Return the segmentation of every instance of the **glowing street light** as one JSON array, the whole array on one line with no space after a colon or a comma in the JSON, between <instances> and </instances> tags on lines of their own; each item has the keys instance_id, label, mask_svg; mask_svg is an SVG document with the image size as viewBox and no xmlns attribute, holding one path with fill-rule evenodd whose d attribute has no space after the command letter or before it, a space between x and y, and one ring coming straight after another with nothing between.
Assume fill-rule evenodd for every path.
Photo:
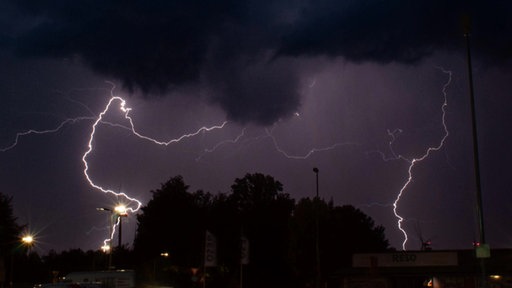
<instances>
[{"instance_id":1,"label":"glowing street light","mask_svg":"<svg viewBox=\"0 0 512 288\"><path fill-rule=\"evenodd\" d=\"M22 244L25 246L30 250L30 249L33 245L35 241L34 236L30 235L31 234L27 234L23 236L22 235L21 240Z\"/></svg>"},{"instance_id":2,"label":"glowing street light","mask_svg":"<svg viewBox=\"0 0 512 288\"><path fill-rule=\"evenodd\" d=\"M117 205L114 209L115 212L120 216L127 216L127 209L125 205L119 204L121 205Z\"/></svg>"},{"instance_id":3,"label":"glowing street light","mask_svg":"<svg viewBox=\"0 0 512 288\"><path fill-rule=\"evenodd\" d=\"M34 240L33 236L29 235L26 235L21 238L23 244L27 245L28 246L32 245L34 241Z\"/></svg>"},{"instance_id":4,"label":"glowing street light","mask_svg":"<svg viewBox=\"0 0 512 288\"><path fill-rule=\"evenodd\" d=\"M105 253L108 253L110 250L110 246L106 244L105 244L101 246L101 250Z\"/></svg>"},{"instance_id":5,"label":"glowing street light","mask_svg":"<svg viewBox=\"0 0 512 288\"><path fill-rule=\"evenodd\" d=\"M25 235L21 237L21 244L27 247L27 256L30 252L31 248L34 244L35 241L34 236L33 236L29 234L25 234Z\"/></svg>"}]
</instances>

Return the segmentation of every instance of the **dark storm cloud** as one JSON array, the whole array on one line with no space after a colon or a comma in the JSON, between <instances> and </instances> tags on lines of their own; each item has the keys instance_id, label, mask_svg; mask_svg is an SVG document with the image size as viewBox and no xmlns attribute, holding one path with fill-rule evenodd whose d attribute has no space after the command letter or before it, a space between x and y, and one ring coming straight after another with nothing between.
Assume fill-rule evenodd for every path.
<instances>
[{"instance_id":1,"label":"dark storm cloud","mask_svg":"<svg viewBox=\"0 0 512 288\"><path fill-rule=\"evenodd\" d=\"M354 62L371 61L382 63L395 62L414 63L438 50L462 50L464 43L463 35L466 27L471 27L471 34L476 35L474 43L483 55L479 55L490 59L503 58L510 58L512 54L512 27L508 17L512 12L512 4L507 1L460 1L428 0L410 1L394 0L380 1L376 0L348 1L320 0L310 2L302 11L288 34L284 36L284 40L279 53L285 55L320 55L341 56Z\"/></svg>"},{"instance_id":2,"label":"dark storm cloud","mask_svg":"<svg viewBox=\"0 0 512 288\"><path fill-rule=\"evenodd\" d=\"M322 56L343 57L350 61L361 61L415 63L439 49L459 51L463 48L461 17L471 15L478 50L488 55L509 58L511 54L511 25L507 18L512 15L511 4L507 1L486 1L477 6L477 2L459 1L399 1L357 0L273 1L264 5L257 1L216 0L196 1L183 0L177 1L14 1L20 10L30 16L34 24L16 35L16 51L23 56L48 57L77 57L98 72L119 79L130 89L139 89L150 94L163 94L176 86L200 84L207 89L211 101L220 105L232 120L267 125L294 112L300 104L297 70L285 59L302 56Z\"/></svg>"},{"instance_id":3,"label":"dark storm cloud","mask_svg":"<svg viewBox=\"0 0 512 288\"><path fill-rule=\"evenodd\" d=\"M19 38L18 46L20 54L39 56L63 56L78 55L97 71L120 78L130 88L138 87L147 92L164 91L170 84L180 84L197 79L207 50L209 38L222 22L217 18L222 18L223 7L213 2L203 2L183 1L179 3L168 1L128 1L84 1L75 3L67 1L53 1L48 5L40 1L22 1L25 8L34 15L46 19L41 24Z\"/></svg>"}]
</instances>

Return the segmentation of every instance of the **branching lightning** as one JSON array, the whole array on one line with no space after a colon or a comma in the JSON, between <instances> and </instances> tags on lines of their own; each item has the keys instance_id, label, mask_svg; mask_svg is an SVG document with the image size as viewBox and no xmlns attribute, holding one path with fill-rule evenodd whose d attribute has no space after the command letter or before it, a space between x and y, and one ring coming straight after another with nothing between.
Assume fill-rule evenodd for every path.
<instances>
[{"instance_id":1,"label":"branching lightning","mask_svg":"<svg viewBox=\"0 0 512 288\"><path fill-rule=\"evenodd\" d=\"M212 153L216 151L219 148L224 145L231 144L235 144L239 142L241 138L245 135L246 128L243 128L241 132L233 139L228 139L220 142L216 144L211 148L208 148L204 149L203 154L197 157L196 160L196 161L200 161L203 156L207 153Z\"/></svg>"},{"instance_id":2,"label":"branching lightning","mask_svg":"<svg viewBox=\"0 0 512 288\"><path fill-rule=\"evenodd\" d=\"M276 139L273 135L272 133L272 129L265 129L267 136L270 137L276 150L280 153L285 157L289 159L302 160L309 158L309 157L315 153L319 152L323 152L335 149L340 146L357 145L359 144L352 142L338 142L328 146L317 148L313 148L311 149L306 153L302 155L292 155L290 154L280 147Z\"/></svg>"},{"instance_id":3,"label":"branching lightning","mask_svg":"<svg viewBox=\"0 0 512 288\"><path fill-rule=\"evenodd\" d=\"M270 138L272 142L274 149L288 159L299 160L304 160L316 153L330 151L342 146L355 145L359 145L358 143L352 142L338 142L328 146L316 148L312 148L304 154L298 155L293 155L281 148L276 138L273 134L273 130L276 126L271 129L265 128L263 134L254 137L243 139L245 135L247 128L243 128L241 132L233 139L224 140L218 143L211 148L204 149L204 154L195 159L198 161L207 153L212 153L222 146L228 144L245 143L255 141L259 141L263 139Z\"/></svg>"},{"instance_id":4,"label":"branching lightning","mask_svg":"<svg viewBox=\"0 0 512 288\"><path fill-rule=\"evenodd\" d=\"M0 148L0 152L5 152L12 149L17 146L20 138L33 134L42 134L53 133L57 132L62 129L65 125L70 124L74 124L79 121L84 120L92 120L95 118L91 117L76 117L78 118L73 118L67 119L62 122L56 127L52 129L42 130L29 129L29 130L22 132L17 133L14 140L12 144L3 148Z\"/></svg>"},{"instance_id":5,"label":"branching lightning","mask_svg":"<svg viewBox=\"0 0 512 288\"><path fill-rule=\"evenodd\" d=\"M397 155L394 150L393 145L396 139L396 135L402 133L403 131L404 130L398 128L392 131L388 129L387 132L388 136L390 137L390 141L388 143L388 149L391 153L392 157L387 156L384 152L376 150L366 152L367 155L370 154L376 153L380 155L383 161L388 162L388 161L397 160L401 159L410 162L410 161L404 158L400 155Z\"/></svg>"},{"instance_id":6,"label":"branching lightning","mask_svg":"<svg viewBox=\"0 0 512 288\"><path fill-rule=\"evenodd\" d=\"M429 147L423 155L417 158L409 160L400 155L396 155L392 149L391 150L396 159L402 159L406 161L410 164L408 168L408 176L407 180L400 190L393 204L393 212L397 219L397 225L398 229L403 233L404 239L402 243L402 249L406 251L406 246L408 239L408 234L402 226L404 219L405 218L398 213L398 204L405 191L410 184L413 180L413 174L412 172L415 165L429 157L430 153L440 150L443 146L449 134L446 122L446 109L448 104L447 99L447 89L451 82L452 78L452 72L439 67L438 67L442 72L448 75L448 80L444 85L442 90L444 101L441 108L442 112L442 125L444 130L444 134L440 141L438 145L434 147ZM388 133L392 138L390 145L391 146L395 138L395 132L390 133L388 130ZM397 131L402 131L400 130L394 130Z\"/></svg>"},{"instance_id":7,"label":"branching lightning","mask_svg":"<svg viewBox=\"0 0 512 288\"><path fill-rule=\"evenodd\" d=\"M202 127L193 133L185 134L177 138L166 141L158 140L144 135L135 128L134 121L130 115L132 108L127 107L126 101L121 97L114 95L115 85L111 83L112 87L110 94L110 98L101 113L91 116L66 119L54 128L46 130L28 130L17 134L12 144L6 147L0 148L0 152L5 152L14 148L22 137L35 134L55 133L68 124L74 124L80 121L93 121L87 144L87 148L81 159L84 166L83 173L90 186L99 191L126 199L127 204L126 211L130 213L136 213L141 207L143 203L123 192L116 192L95 183L90 174L90 166L88 159L94 151L94 138L101 124L125 129L138 138L148 141L157 145L167 146L197 135L201 133L224 128L229 122L225 121L219 125L208 127ZM448 74L448 79L444 85L442 90L444 101L441 108L442 112L442 125L444 129L444 134L437 146L428 148L422 156L410 160L395 152L393 148L393 144L402 130L398 129L387 131L390 140L388 144L389 153L386 154L378 151L373 151L368 153L378 153L384 161L403 160L409 164L407 180L403 185L392 204L370 204L373 205L392 206L394 215L397 219L398 228L404 236L402 247L405 251L408 238L407 232L402 225L405 218L398 213L398 205L403 195L413 180L413 170L416 165L427 158L431 153L441 149L449 134L445 119L447 105L447 91L452 79L452 72L439 67L443 73ZM203 154L195 160L199 161L206 153L213 153L223 145L234 144L244 141L255 141L264 138L270 138L275 149L287 159L304 160L316 153L324 152L336 149L342 146L359 145L353 142L339 142L325 147L313 148L301 155L295 155L287 152L281 147L273 133L274 128L264 128L264 133L258 137L246 139L246 127L233 139L223 140L210 148L204 149ZM103 119L116 104L127 122L127 125L107 121ZM121 218L117 217L111 228L109 238L103 241L104 247L109 247L115 234ZM311 85L315 86L315 80Z\"/></svg>"},{"instance_id":8,"label":"branching lightning","mask_svg":"<svg viewBox=\"0 0 512 288\"><path fill-rule=\"evenodd\" d=\"M90 186L106 194L111 194L126 199L125 201L130 203L126 208L126 213L133 213L138 211L142 205L141 201L129 196L123 192L116 192L110 189L101 186L95 183L89 173L89 164L87 160L94 149L94 137L101 124L128 130L134 135L141 139L152 142L154 144L167 146L171 144L179 142L187 138L194 137L201 133L224 128L228 121L224 121L222 124L209 127L202 127L193 133L185 134L177 138L166 141L161 141L144 135L138 132L135 128L134 122L130 114L131 108L126 106L126 101L122 98L113 94L115 87L114 83L108 82L112 87L109 100L100 114L96 116L85 116L66 119L58 124L55 128L43 130L30 129L22 132L18 132L15 137L13 143L5 147L0 147L0 152L5 152L14 148L18 145L21 138L27 136L34 134L39 135L44 134L55 133L61 130L64 126L74 124L80 121L94 121L91 127L91 131L87 145L87 149L81 158L84 166L83 172L86 179ZM114 103L119 103L119 109L123 112L124 118L128 121L129 126L104 120L104 116L109 112ZM103 241L103 247L109 247L115 234L121 218L117 217L110 230L109 237ZM218 144L208 152L212 152L219 146L224 144L225 141ZM238 136L234 143L243 136L243 130L242 135Z\"/></svg>"},{"instance_id":9,"label":"branching lightning","mask_svg":"<svg viewBox=\"0 0 512 288\"><path fill-rule=\"evenodd\" d=\"M131 203L135 203L135 207L129 206L126 207L126 212L130 212L133 213L138 211L142 205L140 201L134 198L130 197L124 192L116 192L110 189L102 187L94 182L88 172L89 170L89 165L87 161L88 156L93 152L93 147L94 137L99 124L103 122L103 118L111 108L114 102L119 102L119 108L123 113L125 119L129 122L130 126L128 127L134 135L140 138L151 142L155 144L167 146L171 144L179 142L186 138L195 136L202 132L211 131L215 129L221 129L228 123L225 121L220 125L209 127L201 127L196 132L182 135L178 138L166 141L162 141L140 134L135 128L134 122L130 115L131 108L126 106L126 101L122 98L113 94L115 87L112 82L111 97L103 110L98 116L95 122L93 123L87 146L88 148L81 158L84 165L83 173L90 186L106 194L112 194L118 197L120 196L126 198ZM104 240L104 247L109 245L107 243L111 242L121 219L120 217L117 217L117 221L113 225L111 232L110 238ZM126 127L121 125L121 127L126 128Z\"/></svg>"}]
</instances>

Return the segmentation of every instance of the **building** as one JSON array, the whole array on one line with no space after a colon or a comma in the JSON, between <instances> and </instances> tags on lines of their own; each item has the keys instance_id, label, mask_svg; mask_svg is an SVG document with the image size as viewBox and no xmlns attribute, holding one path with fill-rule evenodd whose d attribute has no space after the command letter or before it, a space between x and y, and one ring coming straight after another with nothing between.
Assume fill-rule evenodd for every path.
<instances>
[{"instance_id":1,"label":"building","mask_svg":"<svg viewBox=\"0 0 512 288\"><path fill-rule=\"evenodd\" d=\"M337 283L332 286L347 288L412 288L416 287L453 288L479 288L481 281L486 281L489 288L504 288L512 287L512 249L493 249L490 258L476 258L474 250L440 251L397 251L385 253L353 254L352 267L339 272L335 278Z\"/></svg>"}]
</instances>

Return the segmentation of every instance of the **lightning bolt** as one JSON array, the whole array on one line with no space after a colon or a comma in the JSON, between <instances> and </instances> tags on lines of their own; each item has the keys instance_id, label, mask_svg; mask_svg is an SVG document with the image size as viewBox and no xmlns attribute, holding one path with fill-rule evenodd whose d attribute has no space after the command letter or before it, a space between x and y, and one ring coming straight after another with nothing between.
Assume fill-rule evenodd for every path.
<instances>
[{"instance_id":1,"label":"lightning bolt","mask_svg":"<svg viewBox=\"0 0 512 288\"><path fill-rule=\"evenodd\" d=\"M181 141L187 138L194 137L201 133L223 128L229 123L225 120L222 124L209 127L202 127L194 132L180 136L180 137L166 141L158 140L144 135L137 131L134 124L134 121L130 115L131 108L127 107L126 101L122 97L114 96L114 91L116 87L113 82L106 82L112 86L110 93L110 98L101 113L96 116L85 116L66 119L53 128L41 130L31 129L21 132L16 133L14 140L10 145L4 147L0 147L0 152L5 152L15 148L23 137L31 135L38 135L58 132L67 125L71 125L81 121L93 121L87 144L87 149L81 159L84 166L83 173L87 181L91 187L106 194L111 194L126 199L130 204L126 208L126 212L134 213L138 211L142 205L141 201L129 196L124 192L116 192L110 189L105 188L94 182L89 173L90 169L87 159L94 150L94 137L101 124L124 129L129 131L138 138L151 142L157 145L167 146ZM115 103L118 103L118 107L123 114L129 125L109 122L104 120L105 115L111 110ZM122 217L117 217L111 228L110 238L103 240L103 247L110 247L107 243L111 243ZM212 152L225 143L221 143L206 152ZM234 140L235 142L242 137L243 133ZM88 109L94 115L89 108L81 103L78 103Z\"/></svg>"},{"instance_id":2,"label":"lightning bolt","mask_svg":"<svg viewBox=\"0 0 512 288\"><path fill-rule=\"evenodd\" d=\"M316 148L312 148L304 154L300 155L293 155L281 148L276 138L273 134L273 130L278 125L274 125L272 129L264 128L264 132L260 135L245 139L241 139L247 135L245 135L248 128L243 128L241 132L233 139L224 140L218 143L211 148L204 149L204 154L195 159L198 161L207 153L212 153L222 146L227 144L246 143L250 142L259 141L263 139L270 138L272 142L274 149L288 159L300 160L304 160L308 158L315 153L328 151L333 150L340 146L353 145L360 145L353 142L338 142L328 146Z\"/></svg>"},{"instance_id":3,"label":"lightning bolt","mask_svg":"<svg viewBox=\"0 0 512 288\"><path fill-rule=\"evenodd\" d=\"M402 187L393 203L386 206L393 206L393 212L397 219L397 226L404 236L404 240L402 244L403 250L406 250L406 246L408 239L407 233L402 226L404 219L398 212L398 203L408 187L413 180L413 170L415 165L429 157L432 152L440 150L443 146L445 141L449 135L449 132L446 123L447 91L452 79L452 72L439 67L438 68L444 73L448 75L448 79L444 85L442 91L444 99L443 103L441 107L442 113L442 125L444 130L444 134L437 146L428 148L422 156L410 160L396 153L393 148L393 144L398 134L402 133L402 129L388 130L387 132L390 137L388 145L391 157L387 157L384 153L378 151L384 161L399 160L403 160L409 163L407 180ZM168 141L160 141L143 135L136 131L133 120L129 115L131 108L127 108L125 99L113 95L103 111L99 116L93 126L93 130L90 135L89 148L82 158L85 167L84 173L91 186L105 193L111 193L117 196L123 196L132 201L138 202L136 209L130 208L131 212L135 212L140 208L141 204L138 200L130 198L125 193L117 193L94 184L87 173L88 169L86 158L93 149L92 144L96 127L100 123L114 101L118 101L120 110L124 113L124 117L130 124L130 128L133 134L142 139L147 140L159 145L167 145L178 142L186 138L195 136L201 132L224 128L227 122L209 128L203 127L193 133L184 135L179 138ZM290 159L303 160L308 158L315 153L329 151L341 146L352 145L358 145L357 143L351 142L338 142L328 146L317 148L313 148L301 155L292 155L281 148L273 133L275 126L271 129L265 128L265 135L253 139L259 139L262 137L268 137L271 139L275 149L286 158ZM220 142L209 149L205 149L204 153L212 153L221 146L229 143L234 144L239 142L245 135L246 127L233 139L227 140ZM199 160L202 156L195 159Z\"/></svg>"},{"instance_id":4,"label":"lightning bolt","mask_svg":"<svg viewBox=\"0 0 512 288\"><path fill-rule=\"evenodd\" d=\"M407 180L399 191L395 200L393 203L393 212L397 220L397 225L398 229L403 233L404 239L402 243L402 248L405 252L408 239L408 235L406 231L402 226L403 221L406 219L398 213L398 204L405 191L410 184L413 180L413 170L416 165L427 158L428 158L431 153L440 150L443 146L445 141L449 135L449 133L446 122L446 109L448 104L447 99L447 89L451 82L452 78L452 71L446 70L441 67L436 67L444 73L448 75L447 81L444 85L442 90L444 101L441 107L442 113L442 125L444 130L444 134L440 141L438 145L434 147L429 147L422 156L409 160L400 155L396 155L392 149L392 144L395 139L395 133L390 133L388 130L388 133L392 138L390 142L390 146L392 154L394 155L395 159L401 159L406 161L409 163ZM395 130L395 132L402 131L400 130Z\"/></svg>"},{"instance_id":5,"label":"lightning bolt","mask_svg":"<svg viewBox=\"0 0 512 288\"><path fill-rule=\"evenodd\" d=\"M126 101L122 97L114 96L115 84L108 82L112 87L110 91L110 98L101 113L96 116L80 117L67 119L54 128L47 130L30 130L23 132L17 133L14 142L10 145L4 148L0 148L0 152L4 152L14 148L17 145L20 138L32 134L56 133L66 125L74 124L82 120L93 121L87 144L87 148L81 159L84 166L83 173L87 181L91 187L106 194L111 194L116 196L125 198L131 204L126 209L131 213L137 212L143 204L138 200L129 196L123 192L116 192L112 190L101 186L95 182L89 174L90 169L88 159L94 150L94 138L101 124L128 130L134 135L142 140L149 141L157 145L167 146L181 141L187 138L193 137L203 132L208 132L217 129L222 129L229 123L225 121L219 125L208 127L202 127L193 133L185 134L177 138L165 141L155 139L144 135L135 128L134 121L130 115L132 108L127 107ZM373 151L379 153L384 161L399 160L403 160L409 163L407 180L402 187L392 205L394 214L397 219L397 226L404 236L402 247L405 251L408 238L407 233L402 226L404 219L398 212L398 205L401 198L410 184L413 180L413 170L415 165L427 158L432 152L440 150L449 134L445 120L447 101L447 89L451 82L453 72L437 67L444 73L448 75L448 80L444 85L442 91L444 97L444 101L442 107L442 124L444 128L444 135L437 146L428 148L424 154L420 157L410 160L396 153L393 149L394 142L402 130L398 129L386 131L390 138L388 145L391 156L387 156L383 152ZM294 155L287 152L281 147L273 133L275 126L271 129L265 128L264 130L265 134L245 141L258 140L262 138L270 138L275 149L286 158L297 160L304 160L316 153L324 152L332 150L342 146L353 145L360 145L353 142L339 142L325 147L313 148L301 155ZM125 119L129 125L124 125L105 121L104 118L116 103L118 108L123 114ZM226 140L218 143L211 148L204 150L204 153L211 153L215 151L220 147L227 144L235 144L240 142L245 135L246 128L243 128L241 132L233 139ZM110 246L106 243L111 243L119 223L121 217L117 217L117 221L113 224L109 239L103 240L104 246ZM200 160L202 156L195 159ZM315 82L311 84L314 86Z\"/></svg>"},{"instance_id":6,"label":"lightning bolt","mask_svg":"<svg viewBox=\"0 0 512 288\"><path fill-rule=\"evenodd\" d=\"M158 140L144 135L138 132L135 127L134 122L130 114L131 108L127 107L126 102L122 97L114 96L115 85L111 82L107 82L112 85L111 93L111 97L101 113L98 116L92 126L87 146L88 148L82 157L82 160L84 167L83 173L90 186L106 194L110 194L123 197L131 203L135 203L134 207L130 206L126 206L126 212L136 213L142 205L140 201L134 198L130 197L124 192L116 192L110 189L102 187L94 182L89 174L89 165L87 160L89 156L93 151L94 137L100 123L104 123L103 118L110 110L114 103L118 103L119 108L130 125L128 127L121 125L120 126L131 131L136 136L141 139L146 140L158 145L168 146L168 145L179 142L187 138L193 137L203 132L207 132L216 129L222 129L228 123L225 121L220 125L209 127L202 127L192 133L182 135L178 138L165 141ZM108 247L107 243L111 243L112 239L121 220L121 217L117 217L117 221L113 225L110 238L104 240L104 247Z\"/></svg>"},{"instance_id":7,"label":"lightning bolt","mask_svg":"<svg viewBox=\"0 0 512 288\"><path fill-rule=\"evenodd\" d=\"M242 137L244 137L246 130L246 128L243 128L241 132L233 139L229 139L219 142L216 144L211 148L205 148L202 154L196 158L196 161L200 161L205 154L208 153L212 153L222 146L229 144L235 144L239 142Z\"/></svg>"},{"instance_id":8,"label":"lightning bolt","mask_svg":"<svg viewBox=\"0 0 512 288\"><path fill-rule=\"evenodd\" d=\"M0 149L0 152L5 152L14 148L18 145L20 138L33 134L40 134L55 133L62 129L65 125L72 124L74 124L79 121L86 120L92 120L95 118L91 117L78 117L76 118L70 118L63 121L53 129L41 130L30 129L26 131L16 133L16 135L14 140L12 144Z\"/></svg>"},{"instance_id":9,"label":"lightning bolt","mask_svg":"<svg viewBox=\"0 0 512 288\"><path fill-rule=\"evenodd\" d=\"M408 161L408 160L404 158L400 155L397 155L394 150L393 145L397 137L396 135L401 133L404 131L401 129L396 128L398 129L396 129L392 131L388 129L387 132L388 136L390 137L390 141L388 143L388 149L391 153L392 157L387 156L384 152L376 150L374 150L366 152L367 156L374 153L379 154L383 161L385 162L402 159Z\"/></svg>"},{"instance_id":10,"label":"lightning bolt","mask_svg":"<svg viewBox=\"0 0 512 288\"><path fill-rule=\"evenodd\" d=\"M266 134L272 141L275 149L281 154L285 157L289 159L300 160L304 160L308 158L315 153L329 151L335 149L340 146L357 145L359 144L352 142L338 142L333 144L329 146L321 147L317 148L313 148L308 151L304 154L300 155L294 155L290 154L280 147L275 137L273 136L272 131L275 126L271 129L265 129L266 133Z\"/></svg>"}]
</instances>

